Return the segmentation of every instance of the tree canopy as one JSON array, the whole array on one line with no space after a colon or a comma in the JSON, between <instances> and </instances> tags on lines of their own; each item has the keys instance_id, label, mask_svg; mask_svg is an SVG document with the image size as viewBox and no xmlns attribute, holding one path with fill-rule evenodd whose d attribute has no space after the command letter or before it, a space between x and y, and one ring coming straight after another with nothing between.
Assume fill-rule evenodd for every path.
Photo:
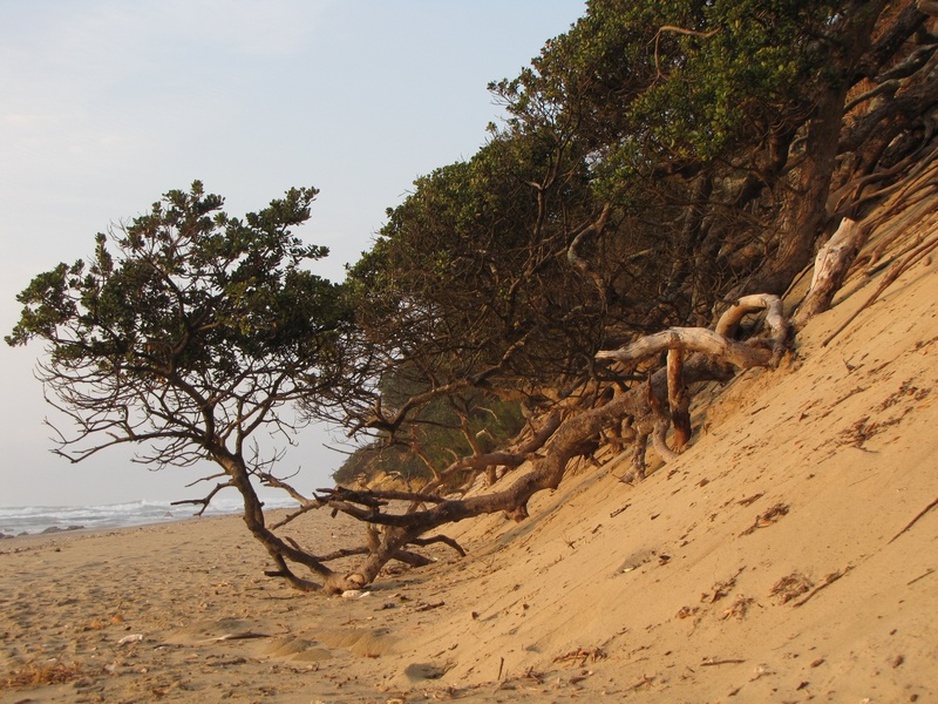
<instances>
[{"instance_id":1,"label":"tree canopy","mask_svg":"<svg viewBox=\"0 0 938 704\"><path fill-rule=\"evenodd\" d=\"M98 233L93 260L60 265L36 277L17 298L24 306L20 321L6 339L9 344L24 344L34 337L46 342L48 357L40 366L40 376L81 430L77 436L63 440L59 451L76 460L111 444L144 441L152 450L140 460L158 464L189 464L224 448L240 455L245 442L255 431L288 432L295 422L280 413L288 403L315 398L324 410L338 391L342 360L337 342L351 316L338 287L302 268L305 263L327 255L323 247L304 245L290 230L306 221L316 189L294 189L265 209L237 220L222 212L223 200L195 182L189 192L170 191L146 213L108 235Z\"/></svg>"}]
</instances>

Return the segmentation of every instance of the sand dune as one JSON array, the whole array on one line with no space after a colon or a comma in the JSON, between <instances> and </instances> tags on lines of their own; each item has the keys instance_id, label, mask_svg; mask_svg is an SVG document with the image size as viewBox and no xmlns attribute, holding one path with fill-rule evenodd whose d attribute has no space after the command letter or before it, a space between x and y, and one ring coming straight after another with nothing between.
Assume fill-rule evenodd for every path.
<instances>
[{"instance_id":1,"label":"sand dune","mask_svg":"<svg viewBox=\"0 0 938 704\"><path fill-rule=\"evenodd\" d=\"M531 504L531 518L518 525L495 516L459 525L450 533L470 551L462 560L446 547L433 546L434 566L385 574L369 591L339 599L302 594L262 575L266 557L234 516L115 531L17 538L0 542L0 702L191 701L338 702L515 701L770 702L925 702L938 700L938 312L937 266L929 260L912 266L827 347L821 345L872 293L890 261L919 238L938 232L934 200L909 208L883 205L867 253L895 232L902 235L867 275L858 270L830 312L820 315L800 334L798 354L776 371L751 370L696 407L696 436L686 452L636 487L622 482L627 459L600 455L601 467L584 462L552 495L540 494ZM326 551L357 526L349 520L314 514L292 536Z\"/></svg>"}]
</instances>

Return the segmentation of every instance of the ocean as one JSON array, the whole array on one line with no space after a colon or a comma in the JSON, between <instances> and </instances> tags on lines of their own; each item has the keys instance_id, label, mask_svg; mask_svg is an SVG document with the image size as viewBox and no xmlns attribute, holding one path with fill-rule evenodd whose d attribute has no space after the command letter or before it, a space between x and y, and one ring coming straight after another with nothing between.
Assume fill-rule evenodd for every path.
<instances>
[{"instance_id":1,"label":"ocean","mask_svg":"<svg viewBox=\"0 0 938 704\"><path fill-rule=\"evenodd\" d=\"M0 507L0 537L11 537L26 534L38 534L80 529L92 530L135 526L187 519L192 517L200 507L192 504L174 506L167 502L140 501L91 506L42 506ZM221 515L241 512L241 502L234 498L214 500L203 515ZM263 499L266 508L289 508L298 506L295 501L286 497L268 498Z\"/></svg>"}]
</instances>

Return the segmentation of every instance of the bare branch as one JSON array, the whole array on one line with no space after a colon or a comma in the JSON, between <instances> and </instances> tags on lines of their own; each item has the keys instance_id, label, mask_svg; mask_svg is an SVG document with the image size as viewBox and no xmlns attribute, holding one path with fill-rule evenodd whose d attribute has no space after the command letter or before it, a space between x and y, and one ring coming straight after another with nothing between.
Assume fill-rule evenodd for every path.
<instances>
[{"instance_id":1,"label":"bare branch","mask_svg":"<svg viewBox=\"0 0 938 704\"><path fill-rule=\"evenodd\" d=\"M205 498L197 499L180 500L172 502L170 505L184 505L186 504L201 505L201 507L195 515L200 516L204 513L213 498L222 490L234 486L233 482L227 481L216 485Z\"/></svg>"},{"instance_id":2,"label":"bare branch","mask_svg":"<svg viewBox=\"0 0 938 704\"><path fill-rule=\"evenodd\" d=\"M654 41L654 55L657 78L664 78L664 74L661 69L659 51L661 38L664 33L675 33L690 36L694 36L706 39L715 35L721 30L718 28L705 32L669 25L665 25L660 27L655 36Z\"/></svg>"},{"instance_id":3,"label":"bare branch","mask_svg":"<svg viewBox=\"0 0 938 704\"><path fill-rule=\"evenodd\" d=\"M801 327L812 317L830 308L833 297L842 285L849 269L866 239L866 230L855 221L845 218L841 222L837 230L827 243L820 248L815 259L814 271L810 288L793 321L796 327Z\"/></svg>"}]
</instances>

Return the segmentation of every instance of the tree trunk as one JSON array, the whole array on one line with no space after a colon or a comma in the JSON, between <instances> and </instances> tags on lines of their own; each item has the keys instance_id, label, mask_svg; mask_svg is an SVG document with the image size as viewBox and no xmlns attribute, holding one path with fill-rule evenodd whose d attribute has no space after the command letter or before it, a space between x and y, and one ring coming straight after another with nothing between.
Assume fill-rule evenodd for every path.
<instances>
[{"instance_id":1,"label":"tree trunk","mask_svg":"<svg viewBox=\"0 0 938 704\"><path fill-rule=\"evenodd\" d=\"M846 14L846 21L852 25L845 28L838 40L841 50L832 52L831 65L824 70L838 74L817 97L814 115L808 123L802 153L795 156L803 161L791 173L782 199L778 223L779 241L777 252L766 268L762 269L745 287L745 291L760 291L782 295L795 277L810 261L814 253L814 244L825 223L827 201L839 146L846 96L851 86L857 61L870 46L872 29L886 1L863 2L857 0Z\"/></svg>"},{"instance_id":2,"label":"tree trunk","mask_svg":"<svg viewBox=\"0 0 938 704\"><path fill-rule=\"evenodd\" d=\"M334 572L312 555L284 541L266 526L263 507L250 480L250 476L243 459L222 448L215 448L212 452L214 460L222 467L231 479L231 484L241 493L244 509L243 518L249 531L266 549L278 567L276 571L268 572L268 576L278 576L286 578L292 586L303 591L312 591L321 588L317 583L298 577L287 567L286 559L304 565L320 577L327 581L335 578Z\"/></svg>"},{"instance_id":3,"label":"tree trunk","mask_svg":"<svg viewBox=\"0 0 938 704\"><path fill-rule=\"evenodd\" d=\"M779 241L778 250L767 266L747 288L750 292L756 290L782 295L796 275L807 265L814 253L814 243L824 224L826 216L826 205L837 152L846 87L829 89L820 99L816 115L808 124L803 161L792 176L789 188L783 196L779 219Z\"/></svg>"}]
</instances>

